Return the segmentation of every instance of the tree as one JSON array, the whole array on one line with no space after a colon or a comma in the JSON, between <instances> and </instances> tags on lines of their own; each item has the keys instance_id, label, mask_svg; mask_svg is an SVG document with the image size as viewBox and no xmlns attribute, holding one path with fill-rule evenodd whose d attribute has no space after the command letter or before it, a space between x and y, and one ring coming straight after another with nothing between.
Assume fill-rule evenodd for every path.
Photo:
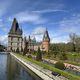
<instances>
[{"instance_id":1,"label":"tree","mask_svg":"<svg viewBox=\"0 0 80 80\"><path fill-rule=\"evenodd\" d=\"M7 48L5 46L0 44L0 51L2 51L0 52L5 51L3 50Z\"/></svg>"},{"instance_id":2,"label":"tree","mask_svg":"<svg viewBox=\"0 0 80 80\"><path fill-rule=\"evenodd\" d=\"M60 59L63 60L67 60L67 56L65 52L62 52L60 56Z\"/></svg>"},{"instance_id":3,"label":"tree","mask_svg":"<svg viewBox=\"0 0 80 80\"><path fill-rule=\"evenodd\" d=\"M27 51L28 53L26 46L23 51L23 56L27 54Z\"/></svg>"},{"instance_id":4,"label":"tree","mask_svg":"<svg viewBox=\"0 0 80 80\"><path fill-rule=\"evenodd\" d=\"M16 51L16 53L19 53L19 48L17 48Z\"/></svg>"},{"instance_id":5,"label":"tree","mask_svg":"<svg viewBox=\"0 0 80 80\"><path fill-rule=\"evenodd\" d=\"M25 46L23 52L23 56L27 54L28 50L28 42L25 42Z\"/></svg>"},{"instance_id":6,"label":"tree","mask_svg":"<svg viewBox=\"0 0 80 80\"><path fill-rule=\"evenodd\" d=\"M42 59L42 54L40 48L41 47L38 47L37 56L36 54L36 59L37 61L41 61Z\"/></svg>"},{"instance_id":7,"label":"tree","mask_svg":"<svg viewBox=\"0 0 80 80\"><path fill-rule=\"evenodd\" d=\"M23 52L23 48L21 48L21 52Z\"/></svg>"},{"instance_id":8,"label":"tree","mask_svg":"<svg viewBox=\"0 0 80 80\"><path fill-rule=\"evenodd\" d=\"M59 53L58 46L55 46L53 49L54 58L56 58L57 54Z\"/></svg>"},{"instance_id":9,"label":"tree","mask_svg":"<svg viewBox=\"0 0 80 80\"><path fill-rule=\"evenodd\" d=\"M80 36L79 36L74 33L72 34L70 34L70 42L72 43L73 49L74 52L79 51L80 51Z\"/></svg>"},{"instance_id":10,"label":"tree","mask_svg":"<svg viewBox=\"0 0 80 80\"><path fill-rule=\"evenodd\" d=\"M72 44L74 53L76 51L76 47L75 44L76 46L76 41L77 35L75 33L71 33L73 34L70 34L70 41Z\"/></svg>"},{"instance_id":11,"label":"tree","mask_svg":"<svg viewBox=\"0 0 80 80\"><path fill-rule=\"evenodd\" d=\"M75 43L76 41L76 52L80 52L80 37L77 37Z\"/></svg>"}]
</instances>

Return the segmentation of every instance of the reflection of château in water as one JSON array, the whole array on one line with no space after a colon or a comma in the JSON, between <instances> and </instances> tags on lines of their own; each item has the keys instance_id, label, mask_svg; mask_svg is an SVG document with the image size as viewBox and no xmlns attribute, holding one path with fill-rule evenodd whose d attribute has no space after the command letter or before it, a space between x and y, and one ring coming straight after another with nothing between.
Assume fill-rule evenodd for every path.
<instances>
[{"instance_id":1,"label":"reflection of ch\u00e2teau in water","mask_svg":"<svg viewBox=\"0 0 80 80\"><path fill-rule=\"evenodd\" d=\"M16 51L18 48L19 50L20 51L25 48L26 45L28 49L29 50L33 50L37 51L37 50L39 46L41 50L44 51L48 52L49 48L50 39L49 36L47 29L46 30L44 33L42 42L37 42L35 38L33 39L30 38L30 35L28 41L25 36L23 40L22 34L22 32L23 34L22 29L19 28L19 25L16 19L17 18L14 18L11 29L10 30L8 34L8 50L11 51L11 50Z\"/></svg>"}]
</instances>

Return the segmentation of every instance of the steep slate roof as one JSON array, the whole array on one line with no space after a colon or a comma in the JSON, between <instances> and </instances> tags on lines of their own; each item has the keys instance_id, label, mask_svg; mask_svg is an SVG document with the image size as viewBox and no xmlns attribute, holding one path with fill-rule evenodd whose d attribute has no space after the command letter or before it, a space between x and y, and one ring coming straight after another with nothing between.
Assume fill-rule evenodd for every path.
<instances>
[{"instance_id":1,"label":"steep slate roof","mask_svg":"<svg viewBox=\"0 0 80 80\"><path fill-rule=\"evenodd\" d=\"M11 29L10 30L9 34L13 34L22 35L22 29L19 28L19 25L16 19L17 18L14 18Z\"/></svg>"},{"instance_id":2,"label":"steep slate roof","mask_svg":"<svg viewBox=\"0 0 80 80\"><path fill-rule=\"evenodd\" d=\"M47 29L46 30L43 37L43 41L46 40L50 41L50 39Z\"/></svg>"}]
</instances>

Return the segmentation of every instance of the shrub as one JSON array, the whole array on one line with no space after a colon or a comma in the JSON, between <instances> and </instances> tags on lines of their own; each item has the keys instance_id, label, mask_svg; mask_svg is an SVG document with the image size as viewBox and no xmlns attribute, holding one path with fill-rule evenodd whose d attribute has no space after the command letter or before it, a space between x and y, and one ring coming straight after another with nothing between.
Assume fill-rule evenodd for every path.
<instances>
[{"instance_id":1,"label":"shrub","mask_svg":"<svg viewBox=\"0 0 80 80\"><path fill-rule=\"evenodd\" d=\"M60 62L56 62L55 65L56 68L63 70L65 69L65 67L64 63Z\"/></svg>"},{"instance_id":2,"label":"shrub","mask_svg":"<svg viewBox=\"0 0 80 80\"><path fill-rule=\"evenodd\" d=\"M33 58L32 57L30 54L26 56L29 58Z\"/></svg>"}]
</instances>

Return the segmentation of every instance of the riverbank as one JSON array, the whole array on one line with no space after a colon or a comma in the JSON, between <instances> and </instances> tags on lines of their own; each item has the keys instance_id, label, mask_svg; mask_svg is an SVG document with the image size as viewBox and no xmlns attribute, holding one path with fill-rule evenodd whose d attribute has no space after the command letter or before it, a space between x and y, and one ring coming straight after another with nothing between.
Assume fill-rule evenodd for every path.
<instances>
[{"instance_id":1,"label":"riverbank","mask_svg":"<svg viewBox=\"0 0 80 80\"><path fill-rule=\"evenodd\" d=\"M16 54L11 53L10 54L18 60L27 67L31 70L37 75L43 79L44 80L67 80L67 79L60 76L61 77L55 76L52 75L50 70L44 69L44 68L37 65L31 62L20 57L15 55Z\"/></svg>"}]
</instances>

